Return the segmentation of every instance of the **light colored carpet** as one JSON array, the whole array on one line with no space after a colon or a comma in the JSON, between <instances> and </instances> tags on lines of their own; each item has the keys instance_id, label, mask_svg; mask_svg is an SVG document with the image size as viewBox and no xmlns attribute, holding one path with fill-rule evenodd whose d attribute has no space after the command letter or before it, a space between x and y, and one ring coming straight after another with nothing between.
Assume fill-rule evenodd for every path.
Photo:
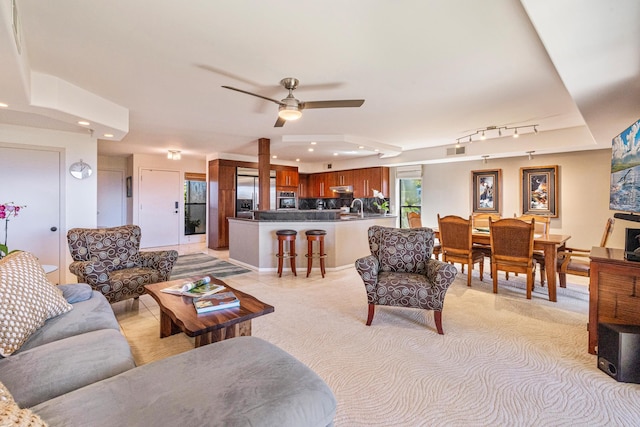
<instances>
[{"instance_id":1,"label":"light colored carpet","mask_svg":"<svg viewBox=\"0 0 640 427\"><path fill-rule=\"evenodd\" d=\"M198 254L180 255L173 268L170 278L172 280L198 275L212 274L218 278L222 278L249 272L250 270L202 253L196 253Z\"/></svg>"},{"instance_id":2,"label":"light colored carpet","mask_svg":"<svg viewBox=\"0 0 640 427\"><path fill-rule=\"evenodd\" d=\"M378 307L371 327L366 326L367 307L364 286L354 268L328 273L324 280L315 270L310 277L252 272L224 279L228 284L251 294L275 307L275 312L252 320L252 334L278 345L312 368L333 390L338 402L336 426L583 426L623 426L640 425L640 385L618 383L596 368L596 356L587 353L588 296L585 288L558 289L558 304L547 301L546 288L537 287L531 300L526 300L522 275L502 281L498 295L493 295L490 278L480 283L476 270L471 289L466 286L466 276L460 274L446 296L443 315L444 337L436 334L432 313L415 309ZM162 340L158 338L157 308L148 315L141 312L121 313L119 318L127 337L132 343L137 362L145 363L193 348L192 340L181 334ZM154 302L144 294L140 300L152 307Z\"/></svg>"},{"instance_id":3,"label":"light colored carpet","mask_svg":"<svg viewBox=\"0 0 640 427\"><path fill-rule=\"evenodd\" d=\"M460 275L447 294L443 315L444 337L435 332L432 313L414 309L378 307L371 327L365 325L367 310L364 286L354 269L330 273L326 279L295 279L284 285L273 279L251 280L245 275L228 282L275 306L275 312L253 320L253 334L278 345L306 363L330 385L338 400L336 426L414 426L447 425L452 426L519 425L640 425L640 385L619 383L597 369L596 357L587 353L587 329L588 305L584 291L581 299L567 296L571 291L559 290L559 303L547 301L546 289L538 289L532 300L526 300L522 276L502 283L516 288L501 287L497 295L493 295L490 279L474 280L471 288L466 287L466 276Z\"/></svg>"}]
</instances>

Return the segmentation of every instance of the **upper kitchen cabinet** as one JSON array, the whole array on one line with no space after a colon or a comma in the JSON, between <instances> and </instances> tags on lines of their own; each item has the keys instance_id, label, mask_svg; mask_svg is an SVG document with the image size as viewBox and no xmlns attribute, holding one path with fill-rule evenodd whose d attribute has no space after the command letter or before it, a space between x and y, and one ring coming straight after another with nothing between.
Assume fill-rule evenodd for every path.
<instances>
[{"instance_id":1,"label":"upper kitchen cabinet","mask_svg":"<svg viewBox=\"0 0 640 427\"><path fill-rule=\"evenodd\" d=\"M309 187L309 175L307 174L299 174L298 177L298 196L299 198L303 198L312 197L311 194Z\"/></svg>"},{"instance_id":2,"label":"upper kitchen cabinet","mask_svg":"<svg viewBox=\"0 0 640 427\"><path fill-rule=\"evenodd\" d=\"M387 198L389 194L389 167L372 167L370 168L356 169L349 172L353 172L353 178L354 198L372 198L374 189L383 193Z\"/></svg>"},{"instance_id":3,"label":"upper kitchen cabinet","mask_svg":"<svg viewBox=\"0 0 640 427\"><path fill-rule=\"evenodd\" d=\"M296 191L299 183L299 179L298 172L297 168L292 167L290 168L283 168L276 171L276 187L277 191Z\"/></svg>"},{"instance_id":4,"label":"upper kitchen cabinet","mask_svg":"<svg viewBox=\"0 0 640 427\"><path fill-rule=\"evenodd\" d=\"M333 172L334 176L335 185L342 186L354 185L354 177L356 170L346 170L342 171Z\"/></svg>"},{"instance_id":5,"label":"upper kitchen cabinet","mask_svg":"<svg viewBox=\"0 0 640 427\"><path fill-rule=\"evenodd\" d=\"M328 197L326 198L333 197L333 193L330 189L331 186L337 185L337 178L334 172L325 172L323 173L317 173L309 175L309 184L308 188L310 193L307 197L321 197L319 198Z\"/></svg>"}]
</instances>

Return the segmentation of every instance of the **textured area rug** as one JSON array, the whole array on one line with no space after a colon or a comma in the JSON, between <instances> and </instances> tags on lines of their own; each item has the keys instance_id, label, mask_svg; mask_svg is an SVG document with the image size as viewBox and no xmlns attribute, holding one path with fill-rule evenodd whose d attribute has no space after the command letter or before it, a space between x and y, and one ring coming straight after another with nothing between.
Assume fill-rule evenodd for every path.
<instances>
[{"instance_id":1,"label":"textured area rug","mask_svg":"<svg viewBox=\"0 0 640 427\"><path fill-rule=\"evenodd\" d=\"M523 275L501 282L498 295L492 293L491 279L486 276L484 283L474 277L471 288L466 286L466 276L460 274L446 295L443 315L444 336L437 335L431 311L378 306L371 326L366 326L367 308L364 286L354 269L328 273L326 279L291 278L287 281L256 273L234 277L227 283L275 306L275 312L253 320L253 334L281 347L312 368L333 390L338 402L335 426L554 426L558 425L621 426L639 425L640 416L640 385L618 383L596 368L596 356L587 353L588 301L559 294L558 303L548 302L545 289L538 289L532 300L526 300Z\"/></svg>"},{"instance_id":2,"label":"textured area rug","mask_svg":"<svg viewBox=\"0 0 640 427\"><path fill-rule=\"evenodd\" d=\"M249 270L211 256L206 254L199 253L197 254L181 255L175 264L170 277L171 280L183 278L196 275L200 275L211 274L217 278L222 278L249 272Z\"/></svg>"}]
</instances>

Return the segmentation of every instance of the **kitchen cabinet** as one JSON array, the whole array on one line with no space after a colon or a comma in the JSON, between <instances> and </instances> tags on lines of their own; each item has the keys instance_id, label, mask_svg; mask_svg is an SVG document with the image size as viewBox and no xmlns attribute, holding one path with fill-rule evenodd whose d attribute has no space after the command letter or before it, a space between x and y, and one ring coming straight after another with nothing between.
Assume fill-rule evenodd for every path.
<instances>
[{"instance_id":1,"label":"kitchen cabinet","mask_svg":"<svg viewBox=\"0 0 640 427\"><path fill-rule=\"evenodd\" d=\"M373 167L367 168L353 170L353 178L354 198L372 198L374 189L383 193L387 198L389 195L389 168L385 167Z\"/></svg>"},{"instance_id":2,"label":"kitchen cabinet","mask_svg":"<svg viewBox=\"0 0 640 427\"><path fill-rule=\"evenodd\" d=\"M307 174L299 174L298 177L298 196L299 198L303 198L312 197L310 194L309 185L309 175Z\"/></svg>"},{"instance_id":3,"label":"kitchen cabinet","mask_svg":"<svg viewBox=\"0 0 640 427\"><path fill-rule=\"evenodd\" d=\"M333 172L334 176L335 185L341 186L350 185L354 185L354 170L346 170L342 171Z\"/></svg>"},{"instance_id":4,"label":"kitchen cabinet","mask_svg":"<svg viewBox=\"0 0 640 427\"><path fill-rule=\"evenodd\" d=\"M282 169L276 171L276 187L277 191L296 191L296 187L298 187L299 179L297 168L293 168L289 169Z\"/></svg>"}]
</instances>

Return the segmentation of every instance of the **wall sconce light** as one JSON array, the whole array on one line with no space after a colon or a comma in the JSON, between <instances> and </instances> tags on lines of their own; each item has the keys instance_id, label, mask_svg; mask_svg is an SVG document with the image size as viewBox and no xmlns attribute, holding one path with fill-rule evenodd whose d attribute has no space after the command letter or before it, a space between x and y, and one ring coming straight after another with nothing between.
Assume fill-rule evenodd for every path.
<instances>
[{"instance_id":1,"label":"wall sconce light","mask_svg":"<svg viewBox=\"0 0 640 427\"><path fill-rule=\"evenodd\" d=\"M483 163L486 164L487 162L488 157L489 159L489 155L484 155L480 156L483 158Z\"/></svg>"},{"instance_id":2,"label":"wall sconce light","mask_svg":"<svg viewBox=\"0 0 640 427\"><path fill-rule=\"evenodd\" d=\"M537 126L540 124L534 124L530 125L524 125L511 127L509 126L487 126L487 127L478 129L474 132L456 139L456 148L461 146L459 145L466 142L473 143L473 136L480 135L480 140L485 140L491 137L492 132L495 137L503 137L503 131L513 131L512 138L518 138L522 131L531 128L536 135L538 132Z\"/></svg>"},{"instance_id":3,"label":"wall sconce light","mask_svg":"<svg viewBox=\"0 0 640 427\"><path fill-rule=\"evenodd\" d=\"M528 155L528 159L531 160L533 159L533 153L536 151L528 151L526 152Z\"/></svg>"},{"instance_id":4,"label":"wall sconce light","mask_svg":"<svg viewBox=\"0 0 640 427\"><path fill-rule=\"evenodd\" d=\"M181 158L181 152L178 150L168 150L168 153L167 158L171 160L180 160Z\"/></svg>"}]
</instances>

